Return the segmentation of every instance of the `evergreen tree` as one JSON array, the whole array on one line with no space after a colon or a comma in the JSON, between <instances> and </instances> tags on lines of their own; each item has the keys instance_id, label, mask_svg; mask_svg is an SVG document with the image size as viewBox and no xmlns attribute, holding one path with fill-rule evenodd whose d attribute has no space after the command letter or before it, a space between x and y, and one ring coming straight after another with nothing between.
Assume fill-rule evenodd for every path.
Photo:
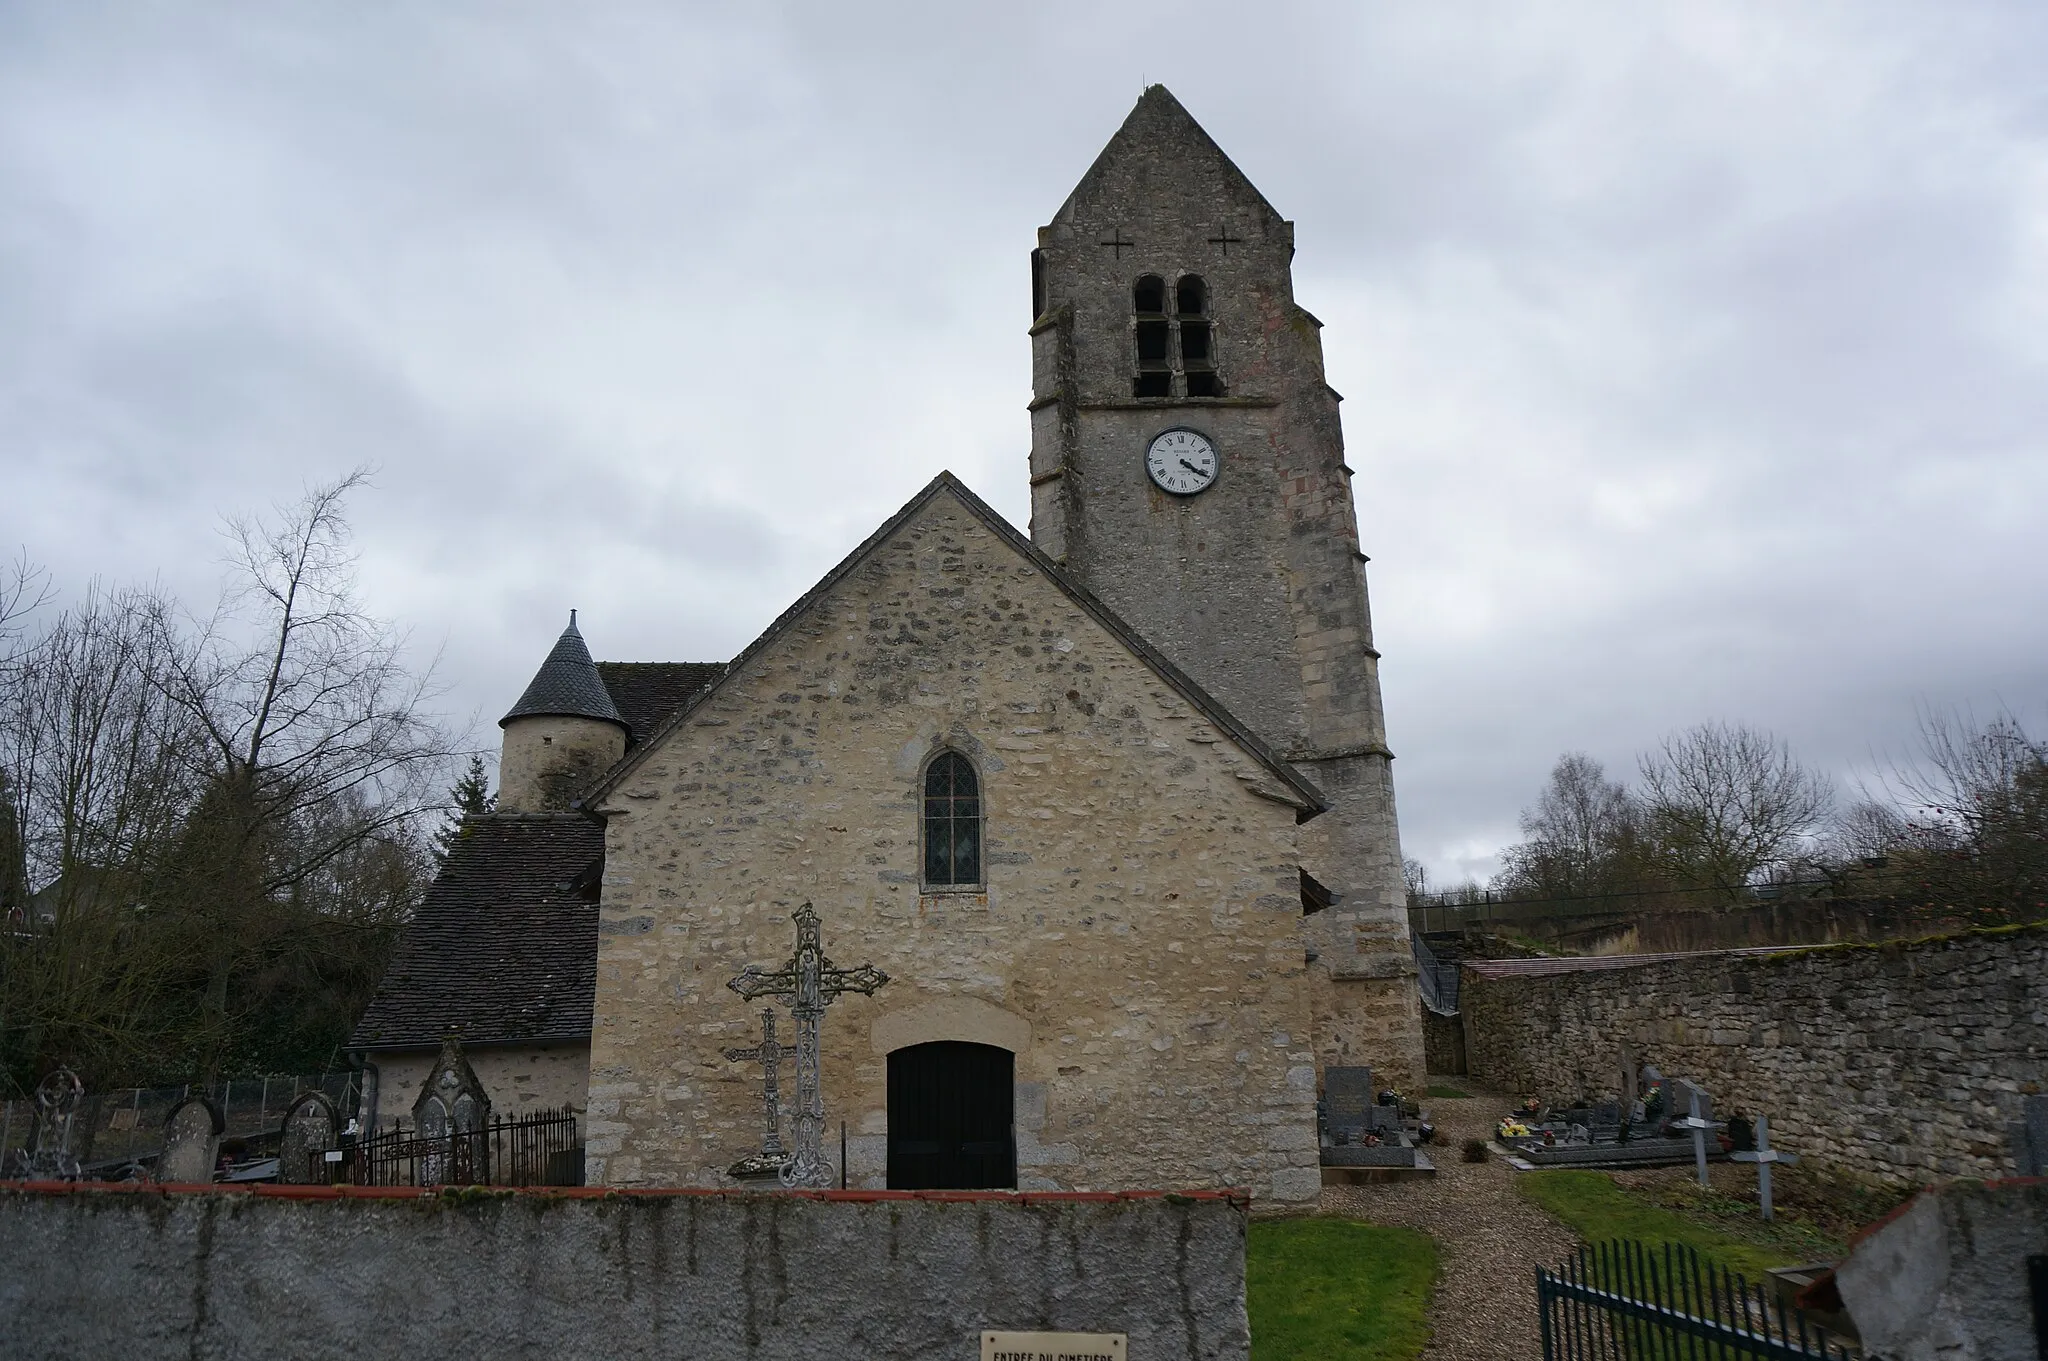
<instances>
[{"instance_id":1,"label":"evergreen tree","mask_svg":"<svg viewBox=\"0 0 2048 1361\"><path fill-rule=\"evenodd\" d=\"M453 806L450 818L436 834L435 841L437 859L444 863L462 833L462 824L468 818L490 813L495 809L496 796L489 791L489 782L482 755L472 754L468 768L450 791L450 801Z\"/></svg>"}]
</instances>

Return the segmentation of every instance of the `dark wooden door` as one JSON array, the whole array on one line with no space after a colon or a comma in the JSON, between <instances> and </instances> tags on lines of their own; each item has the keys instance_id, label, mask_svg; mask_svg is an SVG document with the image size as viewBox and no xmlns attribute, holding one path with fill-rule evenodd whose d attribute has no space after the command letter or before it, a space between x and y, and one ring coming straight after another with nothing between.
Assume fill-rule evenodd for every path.
<instances>
[{"instance_id":1,"label":"dark wooden door","mask_svg":"<svg viewBox=\"0 0 2048 1361\"><path fill-rule=\"evenodd\" d=\"M890 1189L996 1189L1016 1186L1013 1122L1014 1056L1005 1049L964 1042L935 1042L893 1051L888 1057L888 1185Z\"/></svg>"}]
</instances>

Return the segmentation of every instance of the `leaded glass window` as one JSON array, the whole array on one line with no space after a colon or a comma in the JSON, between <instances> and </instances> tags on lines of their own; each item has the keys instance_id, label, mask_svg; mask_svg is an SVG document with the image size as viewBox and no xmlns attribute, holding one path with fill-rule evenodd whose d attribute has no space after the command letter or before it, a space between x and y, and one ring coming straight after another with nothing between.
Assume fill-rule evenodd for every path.
<instances>
[{"instance_id":1,"label":"leaded glass window","mask_svg":"<svg viewBox=\"0 0 2048 1361\"><path fill-rule=\"evenodd\" d=\"M923 821L925 883L935 886L974 885L981 883L980 813L978 779L971 762L956 752L945 752L926 767Z\"/></svg>"}]
</instances>

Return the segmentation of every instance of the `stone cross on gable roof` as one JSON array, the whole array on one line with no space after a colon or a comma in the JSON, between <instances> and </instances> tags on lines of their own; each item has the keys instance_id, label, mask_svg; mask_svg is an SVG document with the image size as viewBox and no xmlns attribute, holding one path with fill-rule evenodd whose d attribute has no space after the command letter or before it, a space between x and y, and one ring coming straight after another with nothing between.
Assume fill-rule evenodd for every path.
<instances>
[{"instance_id":1,"label":"stone cross on gable roof","mask_svg":"<svg viewBox=\"0 0 2048 1361\"><path fill-rule=\"evenodd\" d=\"M626 727L576 625L574 609L567 626L516 704L500 721L500 727L517 718L533 716L578 717L611 722Z\"/></svg>"}]
</instances>

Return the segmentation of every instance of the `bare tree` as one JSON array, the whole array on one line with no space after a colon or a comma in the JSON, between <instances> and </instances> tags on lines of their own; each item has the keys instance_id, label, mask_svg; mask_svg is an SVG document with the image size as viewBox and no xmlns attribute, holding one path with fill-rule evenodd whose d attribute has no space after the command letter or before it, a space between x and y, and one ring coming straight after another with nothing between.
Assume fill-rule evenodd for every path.
<instances>
[{"instance_id":1,"label":"bare tree","mask_svg":"<svg viewBox=\"0 0 2048 1361\"><path fill-rule=\"evenodd\" d=\"M1853 803L1835 817L1822 839L1822 859L1831 866L1852 867L1862 862L1878 860L1915 844L1915 835L1908 821L1890 803L1865 797Z\"/></svg>"},{"instance_id":2,"label":"bare tree","mask_svg":"<svg viewBox=\"0 0 2048 1361\"><path fill-rule=\"evenodd\" d=\"M1534 897L1572 897L1637 890L1645 887L1636 802L1622 783L1608 780L1603 765L1584 753L1569 753L1559 758L1535 804L1522 812L1520 824L1525 840L1505 853L1506 866L1497 884L1502 891Z\"/></svg>"},{"instance_id":3,"label":"bare tree","mask_svg":"<svg viewBox=\"0 0 2048 1361\"><path fill-rule=\"evenodd\" d=\"M1657 751L1639 758L1645 823L1653 851L1668 873L1684 885L1714 888L1734 899L1764 872L1793 858L1832 806L1833 792L1829 780L1797 762L1782 739L1746 726L1709 722L1664 739Z\"/></svg>"},{"instance_id":4,"label":"bare tree","mask_svg":"<svg viewBox=\"0 0 2048 1361\"><path fill-rule=\"evenodd\" d=\"M2036 920L2048 915L2048 743L2032 738L2015 716L2007 711L1980 725L1967 715L1924 710L1920 719L1920 761L1894 770L1887 783L1904 810L1902 848L1920 871L1927 889L1942 902L1999 921Z\"/></svg>"},{"instance_id":5,"label":"bare tree","mask_svg":"<svg viewBox=\"0 0 2048 1361\"><path fill-rule=\"evenodd\" d=\"M366 843L417 844L422 823L436 807L455 744L428 709L437 694L430 667L417 672L406 663L404 634L366 612L358 598L344 499L368 480L360 469L262 520L229 520L231 585L210 619L191 622L167 611L157 619L170 659L162 678L163 693L198 731L202 753L193 773L204 785L168 869L167 882L199 925L207 979L197 1036L202 1071L213 1076L230 1053L237 1015L236 980L264 952L246 927L265 905L307 899Z\"/></svg>"},{"instance_id":6,"label":"bare tree","mask_svg":"<svg viewBox=\"0 0 2048 1361\"><path fill-rule=\"evenodd\" d=\"M327 1062L375 985L396 933L432 870L431 826L455 744L430 713L432 677L406 665L404 636L359 605L342 501L364 478L356 473L260 521L230 520L231 584L210 616L196 619L156 592L90 590L79 604L51 618L29 619L37 578L23 568L0 586L0 872L11 925L0 943L0 1061L18 1081L62 1060L96 1081L137 1081Z\"/></svg>"},{"instance_id":7,"label":"bare tree","mask_svg":"<svg viewBox=\"0 0 2048 1361\"><path fill-rule=\"evenodd\" d=\"M152 682L164 659L152 624L156 604L147 593L93 588L16 652L0 700L0 809L9 822L11 897L8 934L0 947L0 1050L19 1077L61 1058L95 1078L122 1069L144 1052L164 1047L178 963L145 907L164 846L175 836L192 791L187 774L193 733Z\"/></svg>"}]
</instances>

